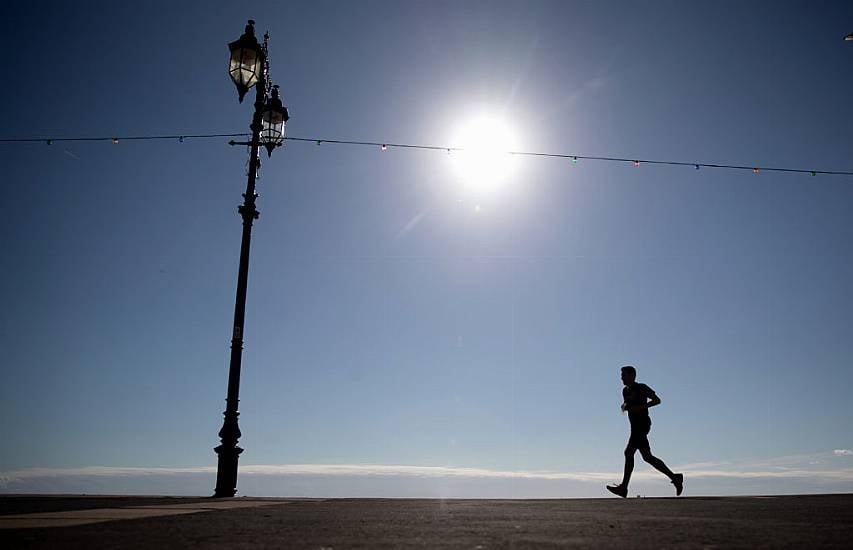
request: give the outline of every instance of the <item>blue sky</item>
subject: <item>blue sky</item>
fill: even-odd
[[[241,398],[242,494],[343,496],[592,496],[620,475],[628,420],[620,414],[619,366],[632,363],[664,402],[653,410],[652,449],[668,463],[694,477],[693,494],[853,491],[849,401],[853,336],[852,178],[518,158],[503,193],[464,192],[450,154],[291,142],[263,162],[251,260]],[[853,6],[846,2],[279,2],[149,4],[35,2],[4,8],[2,50],[19,52],[3,93],[3,138],[246,132],[252,106],[239,103],[226,71],[227,47],[251,17],[270,32],[271,73],[290,111],[289,136],[447,145],[466,120],[487,111],[515,130],[518,149],[543,152],[853,171],[853,45],[841,39],[853,29]],[[0,144],[3,202],[0,337],[2,348],[0,490],[208,493],[224,402],[240,233],[236,206],[245,187],[246,150],[219,140]],[[637,485],[649,494],[670,494],[666,479],[638,461]]]

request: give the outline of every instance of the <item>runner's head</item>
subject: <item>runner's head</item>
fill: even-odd
[[[621,378],[623,383],[627,385],[633,383],[636,379],[636,369],[632,366],[625,366],[621,368]]]

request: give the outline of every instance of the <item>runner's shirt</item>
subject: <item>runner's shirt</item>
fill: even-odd
[[[629,420],[632,424],[639,421],[644,422],[650,421],[648,408],[644,407],[638,412],[630,410],[631,407],[638,406],[645,406],[650,398],[656,397],[655,391],[645,384],[636,382],[628,386],[625,386],[622,391],[623,395],[623,401],[629,409],[628,414]]]

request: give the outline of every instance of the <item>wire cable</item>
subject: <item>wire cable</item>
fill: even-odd
[[[510,155],[569,159],[575,162],[579,160],[591,160],[626,163],[630,163],[638,167],[642,164],[650,164],[692,167],[697,170],[701,168],[713,168],[751,171],[757,173],[768,171],[809,174],[814,176],[818,174],[849,176],[853,176],[853,171],[840,171],[801,169],[769,166],[752,166],[697,162],[623,158],[616,157],[520,151],[506,151]],[[285,140],[308,142],[314,142],[318,145],[325,143],[370,146],[378,146],[384,150],[388,148],[403,148],[455,152],[463,152],[465,148],[411,144],[321,139],[289,137],[284,137]]]
[[[575,163],[580,160],[587,160],[624,163],[632,163],[636,168],[644,164],[691,167],[695,169],[708,168],[748,171],[757,174],[761,172],[778,172],[807,174],[812,176],[821,175],[853,176],[853,171],[806,169],[771,166],[752,166],[731,164],[631,158],[523,151],[507,151],[511,155],[547,158],[567,159]],[[204,139],[228,137],[247,137],[250,133],[212,133],[210,134],[183,134],[97,137],[68,137],[50,138],[46,137],[30,138],[8,138],[0,139],[0,143],[45,143],[50,145],[56,142],[83,142],[108,141],[117,144],[124,141],[161,140],[177,140],[181,142],[188,139]],[[430,145],[318,138],[284,137],[285,141],[317,143],[317,145],[330,144],[378,147],[384,151],[390,148],[453,152],[464,152],[466,148]],[[232,140],[230,144],[238,144]]]
[[[184,134],[162,135],[134,136],[87,137],[33,138],[18,138],[0,139],[0,143],[24,143],[41,142],[50,145],[56,142],[74,142],[97,141],[110,141],[114,143],[124,140],[175,140],[211,138],[222,137],[237,137],[251,135],[247,133],[231,133],[227,134]]]

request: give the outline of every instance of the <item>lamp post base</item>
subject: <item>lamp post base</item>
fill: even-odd
[[[239,455],[243,452],[243,449],[237,446],[229,447],[223,444],[214,449],[218,456],[217,480],[215,489],[214,498],[221,498],[234,497],[237,491],[237,479]]]

